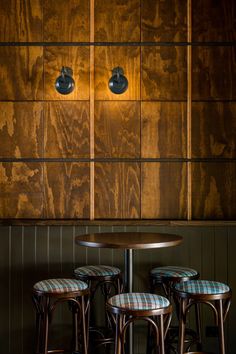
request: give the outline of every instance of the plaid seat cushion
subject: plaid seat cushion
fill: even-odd
[[[120,269],[116,267],[104,265],[90,265],[86,266],[80,267],[74,270],[75,275],[80,276],[95,276],[93,277],[100,276],[111,276],[116,275],[121,273]]]
[[[84,282],[79,280],[73,279],[48,279],[36,283],[33,288],[40,291],[50,293],[64,293],[84,290],[88,288],[88,285]]]
[[[202,280],[190,280],[185,282],[179,283],[175,285],[175,289],[179,291],[186,292],[192,294],[220,294],[228,292],[230,290],[229,286],[223,283],[218,282],[214,281]]]
[[[188,277],[197,276],[198,272],[195,270],[190,268],[177,266],[165,266],[161,267],[157,267],[151,270],[150,274],[155,277],[157,278],[168,277],[172,278],[174,277],[181,278]]]
[[[171,304],[167,298],[155,294],[141,293],[124,293],[122,294],[116,295],[112,297],[108,300],[108,303],[113,306],[126,309],[135,310],[149,310],[158,309],[166,307],[167,307]]]

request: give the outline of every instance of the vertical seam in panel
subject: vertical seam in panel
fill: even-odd
[[[11,327],[11,258],[12,240],[12,228],[13,227],[9,226],[9,259],[8,264],[9,270],[8,279],[9,301],[9,305],[8,309],[9,317],[8,327],[9,331],[9,339],[8,346],[9,354],[11,351],[11,332],[12,334]]]
[[[141,90],[142,84],[142,46],[140,45],[140,90],[139,94],[140,94],[139,106],[139,110],[140,128],[140,158],[139,167],[140,171],[139,172],[140,194],[139,198],[140,202],[139,219],[143,218],[142,217],[142,172],[141,174],[142,165],[141,161],[142,155],[142,88]],[[142,38],[142,1],[140,1],[140,42],[141,44]]]
[[[192,39],[192,0],[187,0],[187,39],[188,43],[187,50],[187,159],[191,159],[191,124],[192,102],[192,43],[191,45]],[[192,219],[192,164],[189,160],[187,163],[187,219],[190,220]]]
[[[93,161],[90,162],[90,220],[94,220],[94,167],[95,169],[94,162],[94,45],[90,46],[90,157]],[[90,0],[90,43],[95,41],[94,40],[94,0]]]

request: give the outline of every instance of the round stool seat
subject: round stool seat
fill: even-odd
[[[198,276],[198,272],[195,270],[191,268],[176,266],[164,266],[162,267],[157,267],[151,270],[150,273],[151,276],[161,280],[161,278],[186,278]]]
[[[228,293],[230,290],[229,286],[223,283],[218,282],[214,281],[204,280],[192,280],[176,284],[175,286],[175,290],[182,292],[188,293],[188,294],[215,295],[221,294]]]
[[[36,283],[33,287],[34,290],[39,291],[45,293],[57,294],[81,291],[88,289],[88,285],[84,282],[79,280],[73,279],[46,279],[48,280],[43,280]]]
[[[116,295],[112,297],[108,300],[108,304],[112,306],[130,310],[151,310],[163,308],[168,307],[170,304],[169,300],[166,298],[158,295],[145,293],[124,293],[122,294]]]
[[[121,271],[119,268],[111,266],[103,265],[89,265],[87,266],[83,266],[75,269],[74,272],[76,276],[89,277],[96,277],[113,276],[117,275],[121,273]]]

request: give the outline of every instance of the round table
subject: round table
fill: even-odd
[[[123,232],[119,233],[115,232],[116,233],[98,233],[88,234],[76,236],[75,240],[76,244],[83,246],[89,247],[104,248],[113,248],[124,249],[125,269],[125,283],[126,291],[131,292],[133,291],[133,250],[138,249],[144,249],[161,248],[175,246],[179,245],[182,241],[182,237],[174,234],[157,233],[141,232]],[[133,354],[133,327],[129,332],[129,354]]]

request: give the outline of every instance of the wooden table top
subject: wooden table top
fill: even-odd
[[[183,237],[173,234],[158,233],[136,232],[121,232],[119,233],[98,233],[88,234],[76,236],[75,240],[76,244],[83,246],[91,247],[104,248],[112,248],[135,249],[163,248],[166,247],[176,246],[182,243]]]

